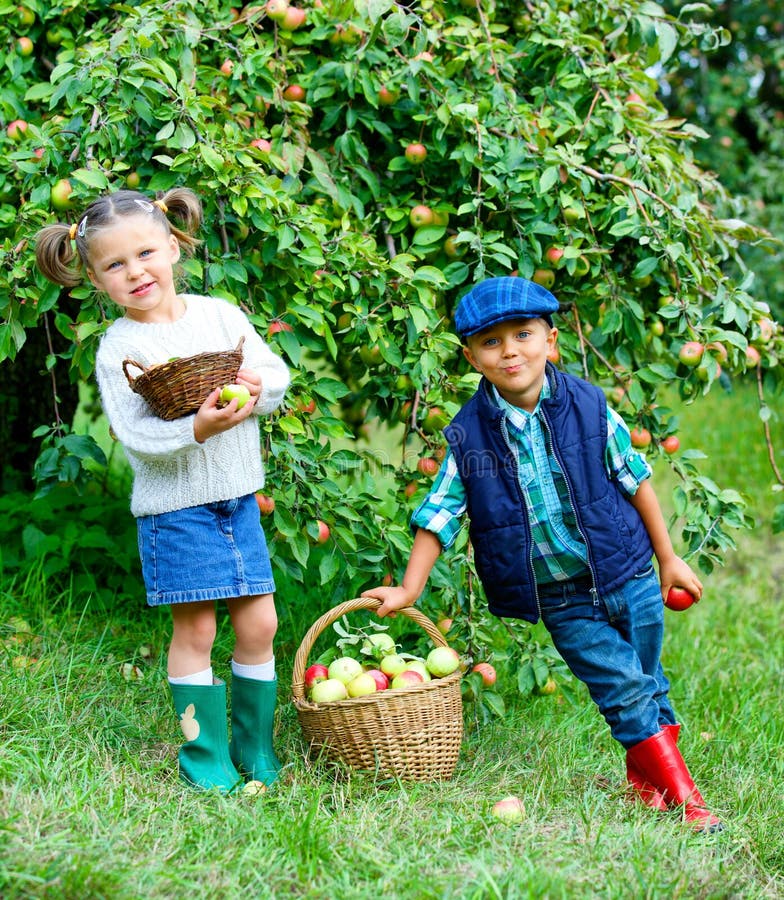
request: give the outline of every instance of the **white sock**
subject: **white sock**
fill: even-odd
[[[195,685],[204,686],[213,684],[213,671],[211,666],[205,670],[188,675],[179,677],[168,677],[169,684],[186,685]]]
[[[231,662],[231,669],[233,674],[252,680],[265,681],[272,681],[275,677],[275,659],[274,655],[270,660],[264,663],[256,665],[249,665],[237,663],[233,658]]]

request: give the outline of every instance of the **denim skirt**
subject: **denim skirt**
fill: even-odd
[[[240,498],[177,510],[162,514],[144,516],[137,519],[138,542],[148,605],[154,606],[203,601],[211,601],[273,593],[275,588],[267,546],[255,497],[252,493]]]

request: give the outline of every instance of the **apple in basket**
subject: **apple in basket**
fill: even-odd
[[[375,678],[368,672],[362,672],[348,683],[347,688],[348,696],[354,698],[371,694],[377,692],[377,686]]]
[[[250,399],[250,391],[245,385],[235,384],[228,384],[223,386],[219,398],[221,404],[228,405],[232,399],[237,399],[237,410],[241,409]]]
[[[388,678],[392,679],[403,671],[408,667],[408,662],[405,658],[398,654],[388,654],[382,658],[379,668]]]
[[[376,690],[381,691],[386,690],[389,686],[389,679],[380,669],[370,669],[365,673],[373,677],[376,683]]]
[[[446,646],[432,648],[426,659],[426,665],[428,670],[432,676],[438,678],[447,676],[456,671],[460,663],[460,658],[458,653],[453,648]]]
[[[323,681],[318,682],[312,687],[310,698],[314,703],[325,703],[338,701],[347,699],[348,695],[345,683],[338,679],[330,678]]]
[[[304,676],[304,684],[307,692],[311,692],[316,683],[327,680],[329,676],[327,666],[320,664],[313,664],[306,669]]]
[[[407,670],[416,672],[421,675],[423,682],[429,682],[431,679],[431,674],[428,670],[424,661],[420,659],[414,659],[408,661]]]
[[[420,673],[407,668],[393,678],[390,686],[394,689],[415,686],[423,683],[423,679]]]
[[[351,657],[339,657],[332,662],[328,669],[329,679],[337,679],[347,684],[359,675],[362,671],[361,663],[357,660]]]

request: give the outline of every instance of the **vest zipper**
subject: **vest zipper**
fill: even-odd
[[[559,453],[554,440],[550,421],[543,405],[541,411],[546,425],[552,451],[561,469],[568,492],[570,507],[574,515],[578,530],[585,544],[588,560],[588,566],[593,584],[591,590],[594,608],[599,605],[596,574],[593,562],[591,546],[583,529],[579,513],[574,501],[573,489],[567,469]]]
[[[526,495],[520,484],[518,458],[511,444],[506,426],[506,416],[503,412],[500,421],[500,428],[503,439],[511,456],[514,467],[515,481],[523,504],[527,514],[529,509]],[[533,563],[533,543],[530,522],[530,518],[525,518],[528,530],[527,537],[529,549],[528,565],[530,580],[533,585],[537,611],[540,619],[542,615],[540,601]]]

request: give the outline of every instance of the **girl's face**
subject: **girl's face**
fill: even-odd
[[[179,318],[183,310],[182,302],[178,299],[174,284],[173,267],[180,257],[179,242],[148,214],[141,214],[125,217],[90,238],[88,275],[92,283],[125,310],[128,317],[141,322],[170,322]]]
[[[558,330],[551,327],[541,318],[506,321],[493,326],[467,339],[467,344],[463,349],[468,362],[495,386],[503,398],[515,406],[532,413],[540,397],[548,354],[554,349]]]

